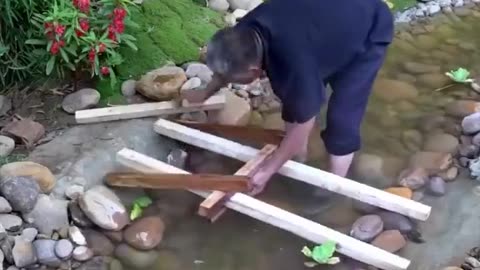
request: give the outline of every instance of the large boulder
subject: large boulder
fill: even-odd
[[[143,95],[153,100],[159,101],[163,101],[175,99],[179,96],[181,87],[188,80],[183,69],[179,67],[173,66],[165,66],[160,68],[153,70],[142,76],[140,80],[136,84],[136,90]]]

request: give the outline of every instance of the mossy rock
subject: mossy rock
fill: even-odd
[[[217,30],[224,26],[222,15],[201,5],[195,0],[145,0],[143,4],[137,9],[132,10],[131,18],[139,27],[128,27],[126,32],[136,37],[137,52],[125,46],[120,51],[124,59],[123,63],[116,67],[117,75],[119,83],[112,89],[108,80],[102,81],[96,85],[104,98],[120,91],[121,82],[130,78],[138,79],[142,74],[171,62],[181,64],[185,62],[199,60],[199,50]]]

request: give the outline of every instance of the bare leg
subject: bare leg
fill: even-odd
[[[354,156],[354,152],[350,154],[341,156],[331,155],[330,156],[330,172],[337,175],[342,177],[346,177],[347,174],[352,162]]]
[[[300,150],[298,154],[293,157],[293,161],[294,160],[298,162],[303,163],[307,161],[308,151],[308,140],[307,140],[304,145],[300,146]],[[285,125],[286,132],[287,132],[291,129],[292,125],[292,123],[290,123],[286,122]]]

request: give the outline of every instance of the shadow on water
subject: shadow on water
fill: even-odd
[[[413,153],[422,149],[422,138],[439,131],[458,135],[458,120],[448,115],[447,105],[458,99],[480,99],[468,86],[457,86],[437,92],[433,90],[449,84],[443,72],[460,67],[468,68],[474,75],[480,75],[480,13],[479,8],[455,15],[439,15],[426,24],[420,23],[397,34],[386,61],[376,81],[383,86],[378,90],[374,90],[362,128],[363,140],[362,153],[368,153],[383,158],[382,179],[370,179],[357,175],[354,168],[351,178],[379,188],[390,186]],[[184,193],[180,196],[171,196],[162,202],[164,208],[176,213],[169,225],[159,251],[160,256],[154,270],[279,270],[308,269],[303,266],[304,258],[300,251],[309,242],[294,235],[230,210],[214,225],[194,215],[195,207],[201,202],[198,197]],[[331,228],[347,233],[358,214],[353,211],[350,199],[336,195],[313,199],[311,186],[282,177],[277,175],[261,199],[290,211],[309,218]],[[310,142],[311,158],[310,165],[325,169],[326,155],[318,133],[321,127],[317,127]],[[407,250],[415,250],[418,254],[415,258],[417,266],[412,269],[436,269],[438,263],[446,263],[452,258],[421,258],[420,249],[409,244],[406,248],[405,256],[415,256]],[[458,189],[445,197],[433,200],[427,199],[428,204],[441,206],[452,201],[451,196],[462,196],[461,192],[471,189],[471,182],[460,178],[451,188]],[[451,257],[461,255],[471,247],[464,243],[452,250],[458,254],[445,253]],[[344,265],[333,267],[319,267],[316,269],[343,269]],[[433,222],[442,222],[438,216],[432,215]],[[435,237],[426,227],[425,236]],[[435,245],[449,242],[436,242],[432,240]],[[427,249],[433,244],[426,244]],[[436,253],[430,251],[423,254]],[[429,265],[430,260],[436,261]]]

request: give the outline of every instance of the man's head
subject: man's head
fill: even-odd
[[[207,64],[213,72],[224,80],[229,82],[246,84],[251,82],[258,78],[262,73],[262,56],[263,50],[261,42],[258,35],[253,29],[247,28],[225,28],[217,32],[213,37],[207,46]]]

